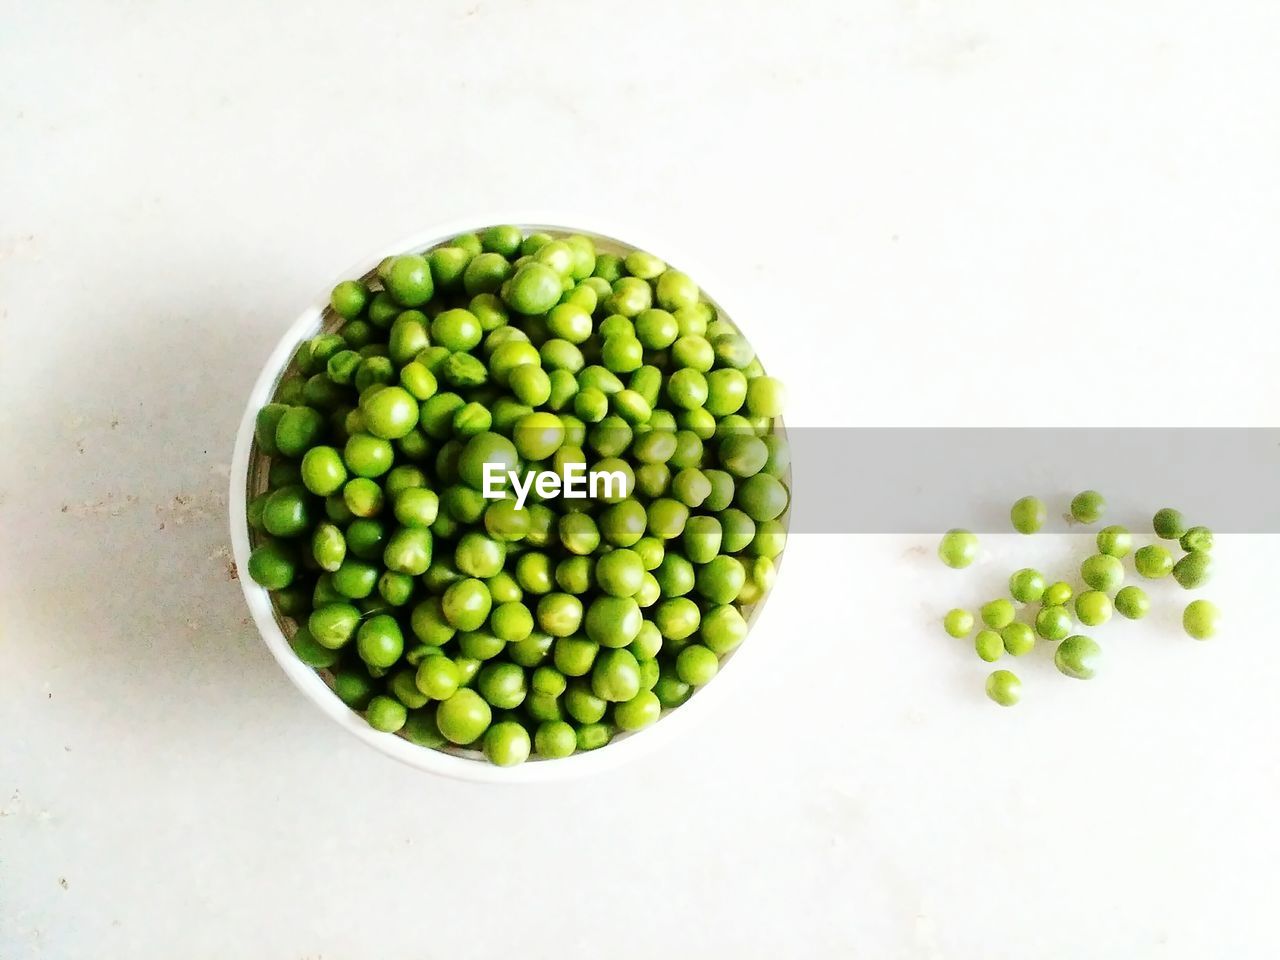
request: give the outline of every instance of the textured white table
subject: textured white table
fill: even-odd
[[[939,633],[933,618],[1029,557],[1027,544],[988,537],[989,560],[967,581],[928,561],[931,538],[809,536],[794,540],[777,594],[751,641],[771,646],[772,669],[747,676],[715,717],[673,748],[617,772],[573,785],[498,791],[434,779],[380,758],[325,721],[286,682],[249,627],[225,551],[225,475],[242,397],[279,332],[335,270],[393,237],[480,208],[563,208],[644,226],[700,253],[770,365],[792,382],[794,424],[1009,425],[1270,425],[1277,419],[1273,336],[1280,303],[1276,5],[1256,0],[1223,15],[1198,2],[1016,4],[1013,0],[781,3],[29,3],[0,1],[0,610],[0,958],[342,958],[545,957],[1270,958],[1280,953],[1274,923],[1279,662],[1272,606],[1276,537],[1227,538],[1215,595],[1231,619],[1221,639],[1197,645],[1171,631],[1172,593],[1153,623],[1100,630],[1112,652],[1107,674],[1089,685],[1059,679],[1042,659],[1025,667],[1026,703],[1002,712],[981,698],[982,665]],[[823,605],[839,599],[854,615],[835,619]],[[1063,546],[1043,537],[1044,563]]]

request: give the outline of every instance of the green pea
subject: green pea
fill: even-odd
[[[372,728],[381,732],[392,733],[396,732],[402,728],[407,720],[407,711],[405,705],[392,697],[384,695],[377,695],[372,698],[366,708],[366,720]]]
[[[477,631],[487,620],[491,610],[492,602],[488,589],[480,580],[473,578],[466,578],[449,585],[442,598],[442,608],[446,621],[458,631]]]
[[[1001,641],[1006,651],[1013,656],[1022,656],[1034,649],[1036,636],[1032,628],[1027,624],[1015,621],[1007,625],[1000,631]]]
[[[1075,495],[1070,504],[1070,515],[1078,522],[1088,524],[1096,522],[1106,513],[1106,502],[1103,496],[1096,491],[1087,490]]]
[[[576,596],[568,593],[548,593],[539,599],[536,609],[536,617],[539,628],[554,637],[568,637],[576,633],[583,619],[583,606]]]
[[[397,621],[389,615],[381,614],[369,618],[360,626],[357,636],[357,651],[361,659],[372,668],[388,669],[398,661],[403,652],[404,646],[403,636]]]
[[[308,617],[307,627],[318,644],[330,649],[337,649],[345,645],[354,637],[360,621],[360,611],[349,603],[331,603],[321,606],[317,606]]]
[[[1188,604],[1183,613],[1182,621],[1185,632],[1194,639],[1201,640],[1209,639],[1216,635],[1220,619],[1220,613],[1216,605],[1206,599],[1198,599]]]
[[[1023,603],[1031,603],[1041,600],[1046,589],[1045,581],[1043,575],[1031,568],[1024,568],[1014,573],[1010,578],[1010,594],[1014,600]]]
[[[944,630],[951,636],[958,639],[967,637],[973,630],[975,619],[972,613],[960,608],[954,608],[946,613],[943,619]]]
[[[472,744],[482,736],[491,723],[492,713],[489,705],[477,692],[464,687],[439,704],[436,714],[436,722],[441,734],[452,743],[463,745]]]
[[[715,676],[719,668],[719,660],[711,650],[700,644],[691,644],[679,652],[676,661],[677,676],[684,682],[694,687],[705,685]]]
[[[698,593],[712,603],[719,605],[731,603],[737,599],[746,581],[746,571],[741,561],[733,557],[720,555],[713,558],[696,570],[696,588]]]
[[[386,291],[400,304],[406,307],[415,307],[425,303],[430,299],[434,291],[433,280],[429,265],[424,257],[416,254],[407,254],[392,258],[383,278]]]
[[[529,734],[521,724],[511,721],[501,721],[490,726],[485,732],[483,742],[483,752],[488,760],[498,766],[514,766],[526,761],[532,749]]]
[[[1213,570],[1212,554],[1196,551],[1187,554],[1172,567],[1172,574],[1175,580],[1185,589],[1195,589],[1205,584],[1211,578]]]
[[[453,292],[461,287],[466,268],[472,259],[470,252],[456,246],[444,246],[431,251],[427,256],[435,288],[442,291]]]
[[[1214,542],[1213,532],[1205,526],[1194,526],[1187,529],[1180,539],[1180,545],[1184,551],[1207,553],[1212,550]]]
[[[331,582],[335,592],[348,599],[362,599],[371,595],[376,587],[379,569],[372,564],[353,557],[347,557],[342,561],[337,570],[332,573]]]
[[[540,723],[535,732],[534,739],[535,750],[539,756],[549,759],[557,759],[571,756],[576,750],[577,737],[573,727],[569,723],[559,720]]]
[[[339,670],[334,676],[334,692],[349,709],[363,711],[371,701],[374,695],[374,681],[362,667],[360,670],[348,669]]]
[[[1075,605],[1076,616],[1080,623],[1086,626],[1098,626],[1108,621],[1112,615],[1112,603],[1107,594],[1098,590],[1090,590],[1082,593],[1076,598]]]
[[[363,311],[369,299],[369,289],[361,280],[346,280],[335,286],[331,294],[330,301],[333,310],[341,316],[349,320],[359,316]]]
[[[1089,637],[1081,635],[1073,635],[1062,641],[1055,651],[1055,666],[1066,676],[1078,679],[1090,679],[1095,676],[1100,664],[1102,652],[1098,644]]]
[[[504,288],[504,283],[511,274],[512,266],[502,255],[494,252],[482,252],[469,262],[463,274],[463,285],[466,295],[473,297],[483,294],[492,294]]]
[[[601,596],[593,600],[587,608],[584,619],[584,627],[589,638],[602,646],[616,648],[625,647],[634,640],[640,629],[643,618],[639,607],[635,600],[629,597]]]
[[[1174,561],[1170,552],[1162,546],[1156,545],[1148,545],[1138,549],[1134,555],[1135,568],[1140,575],[1148,579],[1159,579],[1169,574],[1174,566]]]
[[[1094,590],[1109,594],[1118,590],[1124,579],[1124,569],[1121,560],[1113,556],[1096,554],[1085,559],[1081,566],[1081,578]]]
[[[419,528],[403,527],[391,535],[386,544],[383,554],[383,562],[388,569],[413,576],[418,576],[426,572],[431,563],[433,544],[431,531]]]
[[[278,590],[287,587],[293,582],[297,569],[296,555],[288,547],[275,541],[267,541],[254,549],[250,555],[248,563],[248,571],[251,578],[262,587],[271,590]]]
[[[735,498],[735,504],[752,519],[758,523],[775,520],[785,512],[788,504],[789,494],[786,486],[778,479],[770,475],[761,473],[747,479],[738,486]]]
[[[293,458],[301,457],[306,450],[317,444],[323,435],[325,424],[324,418],[318,411],[307,406],[295,406],[289,408],[279,415],[275,433],[275,447],[281,455]]]
[[[1021,498],[1014,503],[1010,512],[1012,526],[1018,532],[1024,534],[1032,534],[1040,530],[1044,525],[1047,515],[1047,509],[1043,501],[1033,496],[1027,496]]]
[[[1126,618],[1132,620],[1140,619],[1148,613],[1150,608],[1150,602],[1146,592],[1136,586],[1126,586],[1117,593],[1114,602],[1114,609]]]
[[[602,700],[613,703],[629,701],[640,692],[640,671],[639,664],[634,655],[627,649],[605,649],[596,657],[591,674],[591,688],[593,693]]]
[[[527,685],[525,673],[521,667],[513,663],[498,663],[488,663],[481,668],[476,678],[476,689],[492,707],[509,710],[518,707],[527,697]]]
[[[1014,620],[1016,612],[1010,600],[999,598],[984,604],[980,609],[980,616],[986,626],[995,630],[1001,630]]]
[[[946,565],[954,569],[961,569],[969,566],[976,560],[978,553],[978,539],[976,535],[966,530],[956,528],[948,531],[942,538],[937,551],[940,560]]]
[[[302,487],[288,486],[275,491],[269,495],[263,507],[262,522],[267,532],[277,537],[292,537],[301,535],[309,529],[312,523],[311,502]]]
[[[1099,531],[1096,542],[1098,551],[1101,554],[1118,558],[1124,558],[1132,550],[1132,537],[1128,530],[1122,526],[1116,525],[1111,525]]]
[[[409,741],[417,745],[433,749],[437,749],[445,745],[447,741],[440,733],[436,721],[435,708],[428,708],[423,710],[412,710],[409,714],[405,725],[402,729],[405,736]]]
[[[1174,508],[1162,508],[1153,515],[1153,529],[1159,538],[1169,540],[1179,540],[1188,530],[1182,514]]]
[[[349,437],[344,447],[343,458],[347,468],[357,477],[374,478],[383,475],[391,468],[394,455],[392,445],[384,438],[380,438],[367,433],[356,433]]]
[[[987,678],[985,687],[987,695],[992,701],[1002,706],[1014,706],[1021,700],[1021,681],[1015,674],[1006,670],[998,670],[991,673]]]
[[[686,597],[681,596],[667,599],[658,604],[655,610],[654,620],[665,639],[677,642],[691,637],[699,629],[701,614],[699,608],[695,603]]]
[[[1035,628],[1038,635],[1047,640],[1058,642],[1070,634],[1073,624],[1072,616],[1063,605],[1046,605],[1036,614]]]
[[[320,645],[314,638],[307,627],[303,625],[298,627],[290,641],[290,646],[302,662],[315,669],[327,669],[333,666],[340,657],[340,653]]]
[[[447,700],[459,689],[461,674],[456,664],[447,656],[429,656],[424,659],[418,667],[415,676],[415,684],[422,693],[434,700]]]
[[[544,263],[534,262],[526,264],[517,270],[505,287],[502,296],[505,303],[519,314],[532,315],[546,313],[557,303],[562,292],[561,276],[552,268]]]

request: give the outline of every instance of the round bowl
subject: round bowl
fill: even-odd
[[[287,329],[269,355],[249,395],[235,444],[231,470],[229,504],[231,540],[241,588],[256,626],[266,646],[290,680],[329,718],[371,747],[413,767],[457,779],[493,783],[553,782],[614,768],[646,753],[686,731],[721,702],[729,684],[725,676],[739,677],[744,672],[760,642],[750,634],[769,594],[743,610],[750,633],[740,646],[721,658],[720,672],[708,684],[695,690],[685,704],[665,711],[658,721],[638,731],[618,734],[604,747],[553,760],[533,759],[513,767],[501,767],[488,762],[479,751],[462,748],[427,748],[397,735],[373,730],[361,715],[345,705],[332,690],[326,676],[300,661],[287,641],[293,624],[276,610],[268,591],[246,575],[252,546],[246,512],[248,501],[266,488],[266,457],[257,449],[254,433],[257,412],[274,394],[301,342],[342,322],[329,309],[329,290],[343,279],[372,276],[385,256],[428,249],[463,233],[475,232],[496,223],[514,223],[526,232],[538,230],[556,234],[581,233],[591,237],[602,252],[623,253],[639,249],[652,251],[692,276],[720,316],[732,321],[732,315],[701,286],[706,274],[681,255],[667,259],[670,245],[647,246],[577,224],[561,225],[552,218],[530,217],[519,220],[492,218],[442,224],[399,241],[362,260],[336,277]],[[785,439],[785,427],[779,418],[776,429]],[[787,525],[790,510],[780,518]],[[789,470],[784,479],[790,489]]]

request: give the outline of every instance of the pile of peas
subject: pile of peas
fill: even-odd
[[[1049,583],[1039,571],[1027,567],[1010,575],[1009,598],[998,598],[983,605],[978,612],[983,625],[974,638],[976,653],[985,662],[997,662],[1003,655],[1022,656],[1035,649],[1037,638],[1058,643],[1054,656],[1056,666],[1064,675],[1079,679],[1092,679],[1099,666],[1103,650],[1093,638],[1074,632],[1076,622],[1088,628],[1102,625],[1116,612],[1127,619],[1140,619],[1148,613],[1151,604],[1146,592],[1136,585],[1122,586],[1125,576],[1124,558],[1132,552],[1136,572],[1145,579],[1157,579],[1170,575],[1185,589],[1195,589],[1207,582],[1212,573],[1213,532],[1204,526],[1188,526],[1179,511],[1167,507],[1155,512],[1151,526],[1160,540],[1177,541],[1184,554],[1176,561],[1167,547],[1154,543],[1134,550],[1132,533],[1121,525],[1110,525],[1097,532],[1097,552],[1082,561],[1078,585],[1063,580]],[[972,565],[978,554],[978,537],[967,530],[954,529],[944,534],[937,553],[944,564],[957,569]],[[1185,632],[1194,639],[1207,639],[1216,634],[1219,616],[1216,605],[1199,598],[1186,605],[1182,619]],[[1041,530],[1048,513],[1043,501],[1030,495],[1013,503],[1010,513],[1011,524],[1018,533],[1031,534]],[[986,678],[987,696],[1001,706],[1012,706],[1021,700],[1021,680],[1009,670],[996,670]],[[1076,495],[1069,505],[1070,520],[1080,524],[1094,524],[1106,514],[1106,501],[1100,493],[1090,490]],[[944,630],[954,638],[967,638],[976,626],[973,613],[957,607],[943,617]],[[1014,600],[1030,612],[1030,623],[1018,622]]]
[[[330,332],[305,341],[256,424],[256,449],[269,458],[267,490],[247,507],[255,542],[247,570],[292,625],[291,644],[299,659],[328,677],[336,694],[374,728],[431,748],[474,747],[493,763],[512,766],[530,757],[560,758],[606,745],[617,732],[645,728],[716,675],[721,659],[744,640],[748,627],[742,610],[769,591],[786,537],[788,451],[774,424],[783,411],[784,387],[765,373],[749,342],[705,300],[694,280],[648,253],[598,253],[592,240],[496,226],[423,252],[388,257],[368,278],[341,282],[331,293]],[[624,475],[626,487],[598,500],[531,496],[521,509],[508,489],[500,500],[483,496],[485,463],[507,470],[565,473],[570,464]]]

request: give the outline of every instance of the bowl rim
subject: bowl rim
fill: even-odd
[[[300,341],[322,327],[330,289],[343,280],[368,274],[387,256],[411,250],[425,250],[455,236],[498,224],[515,224],[525,231],[542,230],[581,233],[625,247],[654,251],[689,274],[704,279],[708,273],[666,242],[650,246],[645,232],[627,229],[622,240],[613,229],[599,229],[588,219],[549,214],[514,216],[508,210],[503,216],[461,218],[442,222],[388,244],[374,255],[362,258],[335,277],[284,331],[261,368],[248,397],[235,440],[229,483],[229,525],[237,578],[257,631],[286,676],[323,713],[366,745],[409,766],[457,780],[490,783],[530,783],[563,781],[609,770],[648,754],[706,717],[723,700],[729,687],[722,677],[732,667],[735,678],[745,674],[743,653],[753,651],[746,663],[757,662],[760,644],[758,622],[772,590],[755,605],[749,620],[755,636],[722,659],[718,675],[683,704],[666,712],[657,722],[599,748],[554,760],[536,760],[506,767],[421,746],[395,734],[377,731],[336,696],[321,674],[298,659],[276,619],[269,592],[247,576],[251,548],[247,513],[249,476],[257,412],[267,402]],[[705,295],[720,308],[721,301],[710,296],[700,282]],[[731,310],[723,311],[737,325]]]

